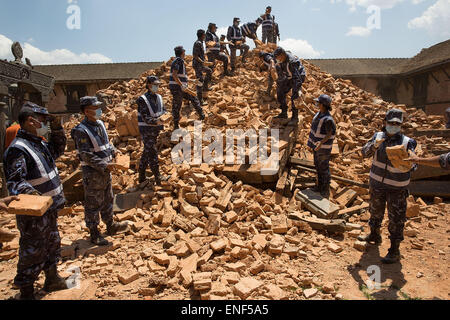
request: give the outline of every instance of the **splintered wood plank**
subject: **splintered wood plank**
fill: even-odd
[[[339,211],[339,207],[332,203],[327,199],[323,198],[320,194],[315,192],[310,189],[306,189],[298,192],[297,195],[297,199],[303,203],[307,209],[308,209],[314,214],[320,218],[326,219],[330,218]]]

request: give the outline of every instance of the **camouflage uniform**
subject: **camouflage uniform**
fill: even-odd
[[[144,145],[144,150],[140,161],[139,172],[141,176],[145,176],[145,172],[148,166],[150,166],[150,168],[155,177],[159,175],[159,170],[158,151],[156,147],[159,134],[164,128],[156,125],[157,119],[161,116],[157,114],[157,107],[156,107],[158,96],[148,91],[145,95],[147,100],[151,105],[155,117],[151,114],[148,106],[142,96],[137,100],[138,108],[138,112],[139,128]],[[161,97],[161,115],[166,112]]]
[[[274,31],[274,22],[275,18],[273,15],[269,14],[264,14],[264,15],[260,17],[263,19],[262,28],[262,42],[265,43],[274,43],[274,36],[275,38]]]
[[[193,50],[193,67],[195,71],[196,77],[198,81],[197,88],[197,96],[200,102],[203,102],[203,92],[208,86],[211,80],[212,76],[212,69],[208,67],[204,66],[204,64],[195,59],[199,57],[202,61],[206,61],[205,58],[205,54],[202,41],[199,40],[195,42]],[[205,72],[206,76],[203,76]]]
[[[417,145],[416,141],[407,137],[400,133],[390,137],[384,131],[375,135],[363,148],[363,154],[365,158],[375,156],[370,175],[370,209],[371,217],[369,223],[372,230],[379,230],[383,220],[387,203],[389,222],[390,240],[398,243],[404,240],[403,230],[406,222],[407,198],[409,194],[407,188],[409,182],[411,171],[403,173],[396,171],[387,157],[386,148],[404,144],[408,150],[414,151]],[[374,147],[377,135],[382,136],[386,139],[376,151]],[[413,171],[418,167],[415,165],[412,170]]]
[[[40,194],[45,195],[49,189],[59,185],[52,196],[53,204],[42,217],[22,216],[16,215],[17,226],[21,235],[19,243],[19,259],[17,267],[17,274],[14,280],[15,285],[21,288],[33,285],[42,270],[46,271],[57,265],[60,259],[60,237],[57,224],[58,210],[64,208],[65,200],[58,174],[52,179],[53,185],[49,182],[36,186],[31,185],[36,173],[39,169],[36,162],[30,154],[16,147],[15,142],[22,138],[31,146],[38,156],[45,160],[44,166],[56,171],[55,160],[64,153],[66,142],[64,130],[60,129],[51,131],[49,142],[43,142],[41,138],[32,135],[23,130],[19,130],[15,140],[5,154],[4,161],[4,168],[8,189],[11,195],[28,194]]]
[[[248,45],[244,43],[245,39],[240,28],[234,26],[230,26],[228,30],[227,37],[228,41],[234,43],[229,45],[231,53],[231,67],[232,71],[234,71],[236,67],[236,57],[237,49],[241,51],[242,62],[245,63],[248,53],[249,49]],[[242,42],[242,44],[238,45],[236,45],[237,40]]]
[[[102,153],[93,151],[94,146],[89,135],[81,126],[85,126],[98,141],[100,146],[109,144],[109,139],[106,132],[104,132],[99,122],[94,122],[84,119],[81,124],[72,130],[71,134],[77,148],[79,157],[82,163],[83,183],[85,195],[85,220],[86,226],[90,229],[95,228],[100,224],[99,212],[104,223],[108,226],[113,223],[113,200],[112,179],[111,174],[107,166],[115,156],[115,149],[112,145]]]

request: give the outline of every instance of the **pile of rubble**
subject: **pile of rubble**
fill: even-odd
[[[288,267],[298,261],[316,261],[323,250],[338,254],[343,249],[336,240],[314,232],[316,226],[300,219],[314,216],[297,197],[286,197],[283,191],[262,190],[238,181],[231,181],[220,172],[224,165],[190,164],[174,165],[171,160],[170,130],[162,134],[159,142],[161,170],[172,178],[160,187],[145,190],[137,182],[137,166],[143,147],[137,126],[137,110],[136,99],[145,92],[145,78],[150,75],[158,75],[163,81],[160,90],[169,113],[163,120],[168,130],[171,125],[171,96],[167,86],[172,58],[159,68],[143,74],[139,79],[114,84],[98,93],[109,99],[108,110],[104,118],[110,137],[117,148],[131,159],[131,168],[113,172],[113,187],[115,192],[124,194],[141,190],[141,195],[135,207],[117,215],[119,221],[129,221],[132,227],[128,234],[115,236],[112,245],[102,248],[92,247],[79,237],[85,229],[83,218],[83,208],[79,202],[61,212],[63,256],[74,261],[92,277],[97,277],[99,287],[103,287],[97,298],[117,297],[116,285],[130,285],[139,279],[139,296],[153,296],[166,287],[181,294],[180,298],[189,297],[189,287],[200,293],[201,299],[247,299],[257,294],[271,299],[310,298],[318,293],[318,284],[312,269],[294,270]],[[305,147],[313,114],[313,99],[323,93],[331,95],[334,101],[333,115],[338,125],[337,145],[340,155],[331,163],[333,173],[366,184],[370,160],[361,161],[360,148],[381,127],[385,111],[394,106],[354,86],[350,81],[335,78],[304,61],[308,76],[303,88],[302,118],[294,156],[305,161],[311,160],[311,154]],[[238,70],[235,77],[220,79],[221,65],[214,72],[215,83],[209,93],[205,113],[209,114],[203,129],[259,129],[278,126],[272,119],[279,113],[276,101],[264,94],[267,84],[266,74],[261,74],[256,62],[259,48],[250,53],[249,62]],[[368,191],[361,187],[348,188],[348,184],[333,181],[332,200],[339,208],[339,217],[348,219],[344,230],[353,238],[360,234],[362,225],[357,223],[367,221]],[[441,117],[428,117],[421,111],[407,110],[409,115],[406,126],[407,130],[443,126]],[[63,179],[72,179],[79,165],[72,141],[68,152],[56,162]],[[428,206],[421,200],[410,199],[412,210],[434,216],[448,205],[441,203],[434,207]],[[180,124],[192,133],[196,116],[189,106],[185,106]],[[447,142],[420,138],[420,154],[429,154],[433,144]],[[322,293],[339,297],[333,283],[321,283]],[[188,77],[195,80],[191,55],[186,59]],[[68,135],[79,120],[76,116],[64,125]],[[295,178],[302,176],[311,182],[315,174],[297,170]],[[305,288],[304,292],[286,292],[296,284]],[[355,243],[357,250],[364,250],[365,244]],[[81,186],[78,175],[74,187]],[[356,212],[363,215],[351,217]]]

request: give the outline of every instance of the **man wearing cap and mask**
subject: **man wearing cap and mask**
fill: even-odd
[[[194,44],[193,49],[193,66],[197,79],[197,96],[202,106],[207,104],[203,99],[203,92],[210,91],[209,84],[211,81],[213,71],[208,67],[211,67],[214,63],[205,60],[205,56],[204,43],[206,35],[204,30],[197,30],[197,40]]]
[[[182,46],[178,46],[174,49],[176,57],[172,63],[171,68],[171,72],[169,84],[169,88],[173,97],[173,103],[172,112],[174,124],[174,130],[179,129],[179,125],[181,108],[184,99],[188,100],[193,103],[196,111],[202,121],[205,119],[205,116],[200,102],[198,98],[188,92],[188,78],[184,59],[185,57],[185,50]]]
[[[210,23],[208,27],[208,31],[206,33],[206,38],[205,38],[207,49],[207,53],[208,61],[215,64],[216,59],[223,62],[224,70],[222,77],[230,75],[228,68],[229,61],[227,55],[221,51],[221,46],[219,38],[216,34],[217,28],[216,24]],[[211,70],[214,70],[214,65],[213,65]]]
[[[43,269],[46,277],[44,290],[48,292],[67,289],[65,281],[58,274],[57,265],[60,259],[60,238],[57,221],[58,211],[64,207],[65,201],[63,190],[55,160],[63,154],[66,146],[66,139],[60,118],[50,116],[46,109],[28,101],[20,111],[18,120],[21,127],[14,140],[6,151],[4,157],[4,169],[8,190],[11,195],[27,194],[49,196],[53,198],[53,204],[42,217],[22,216],[16,215],[17,225],[20,232],[20,238],[19,259],[17,267],[17,274],[13,283],[20,288],[21,299],[34,300],[34,283]],[[44,141],[41,136],[48,136],[50,130],[48,142]]]
[[[167,113],[166,112],[162,96],[158,94],[159,87],[161,83],[156,76],[149,76],[147,79],[147,90],[149,91],[137,99],[138,109],[138,118],[139,128],[144,146],[144,150],[140,161],[139,170],[139,183],[142,183],[146,181],[146,170],[149,165],[155,179],[156,184],[160,185],[162,181],[167,181],[168,177],[161,176],[159,168],[158,153],[156,146],[159,133],[164,129],[164,125],[160,122],[160,117]]]
[[[330,113],[332,106],[331,107],[332,99],[327,95],[321,95],[319,98],[314,100],[317,104],[316,105],[319,109],[319,111],[315,116],[312,122],[308,143],[307,145],[314,151],[314,162],[318,176],[317,179],[317,185],[313,190],[320,193],[325,198],[329,198],[330,192],[331,175],[329,165],[332,149],[336,133],[336,125],[334,120]]]
[[[240,18],[234,18],[233,25],[228,28],[227,39],[232,43],[229,45],[231,53],[231,72],[234,73],[236,66],[236,54],[237,50],[240,50],[242,59],[242,63],[246,63],[246,58],[249,50],[249,46],[245,44],[245,38],[242,34],[242,32],[239,26],[240,24]]]
[[[84,204],[85,210],[85,223],[90,232],[90,240],[94,245],[104,246],[110,243],[102,237],[98,228],[100,221],[99,212],[103,221],[107,227],[107,234],[111,236],[119,232],[127,231],[128,225],[125,223],[120,223],[114,222],[113,215],[113,196],[111,171],[114,167],[112,161],[115,157],[116,153],[114,146],[110,143],[106,128],[101,119],[102,113],[101,104],[96,97],[84,97],[80,99],[80,109],[85,118],[81,123],[72,130],[71,134],[78,152],[78,156],[81,162],[85,200]]]
[[[288,119],[288,107],[286,99],[288,93],[292,90],[291,100],[292,114],[292,118],[288,125],[294,125],[298,123],[298,110],[295,105],[295,101],[300,97],[302,85],[306,78],[306,72],[299,58],[294,55],[290,52],[278,47],[273,54],[277,62],[277,66],[276,66],[278,75],[277,84],[277,98],[282,111],[275,119]]]
[[[382,259],[382,263],[388,264],[392,264],[400,261],[400,244],[404,239],[403,231],[406,220],[407,198],[409,194],[407,188],[410,182],[411,173],[418,167],[414,165],[411,170],[401,170],[394,167],[388,158],[385,148],[403,145],[410,152],[414,153],[418,143],[413,139],[402,134],[401,129],[404,116],[403,111],[396,109],[392,109],[387,112],[385,119],[385,126],[382,131],[375,134],[371,140],[363,148],[362,153],[365,158],[373,157],[372,167],[370,173],[370,209],[371,217],[369,223],[371,233],[369,235],[360,237],[359,240],[377,244],[381,244],[382,240],[380,229],[385,214],[386,202],[388,207],[389,227],[391,246],[386,257]]]
[[[263,19],[262,26],[262,42],[265,43],[274,43],[274,24],[275,18],[272,14],[271,16],[272,9],[269,5],[266,9],[266,13],[262,15],[261,14],[262,21]]]

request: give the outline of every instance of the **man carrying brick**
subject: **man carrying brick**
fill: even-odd
[[[43,269],[46,277],[44,290],[48,292],[67,289],[65,281],[58,275],[57,266],[60,259],[61,244],[57,221],[58,211],[64,207],[65,199],[55,160],[63,154],[66,146],[66,137],[59,118],[50,116],[46,109],[29,102],[24,105],[19,114],[18,120],[21,127],[15,139],[5,153],[4,160],[4,170],[10,195],[28,194],[48,196],[52,197],[53,204],[41,217],[16,215],[17,226],[20,232],[20,238],[19,259],[17,267],[17,274],[13,282],[20,290],[22,300],[34,300],[34,283]],[[48,135],[50,122],[50,132],[48,142],[44,141],[42,137]]]
[[[267,71],[268,71],[268,87],[266,93],[269,97],[271,94],[274,81],[274,78],[276,78],[276,66],[275,59],[273,55],[273,54],[265,52],[261,52],[259,53],[260,65],[260,72]]]
[[[216,24],[210,23],[208,27],[208,31],[206,33],[206,37],[205,39],[207,47],[207,53],[208,61],[213,63],[212,71],[214,70],[214,66],[216,59],[223,62],[224,71],[222,77],[230,75],[228,70],[228,66],[229,62],[228,57],[221,49],[221,41],[225,41],[225,37],[223,35],[223,40],[219,38],[216,34],[217,28]]]
[[[170,77],[169,88],[173,97],[173,105],[172,112],[174,124],[174,130],[180,129],[179,128],[180,115],[183,99],[189,100],[190,102],[194,104],[194,107],[200,118],[203,121],[205,118],[199,99],[189,92],[188,85],[188,78],[185,64],[184,60],[185,54],[185,49],[181,46],[179,46],[174,49],[176,57],[172,63],[171,68],[171,73]]]
[[[242,32],[239,26],[240,22],[240,18],[234,18],[233,25],[229,27],[227,35],[227,39],[232,43],[229,45],[231,53],[231,69],[232,75],[236,68],[236,56],[237,50],[240,50],[242,59],[242,63],[245,64],[247,55],[249,50],[249,46],[245,44],[245,38],[242,34]]]
[[[387,202],[389,221],[389,228],[391,246],[386,257],[382,259],[382,263],[387,264],[392,264],[400,261],[400,252],[399,248],[401,243],[404,239],[404,227],[406,220],[407,200],[409,193],[407,188],[410,182],[412,172],[418,167],[414,165],[411,170],[401,170],[394,167],[388,157],[386,149],[393,146],[403,145],[405,149],[413,153],[417,146],[417,141],[402,134],[401,127],[404,118],[403,111],[396,109],[392,109],[387,112],[385,119],[385,126],[382,131],[375,134],[371,140],[364,146],[362,151],[364,158],[373,157],[372,167],[370,173],[370,209],[371,217],[369,222],[371,233],[367,236],[361,236],[358,240],[381,245],[382,239],[380,230],[384,215]]]
[[[100,120],[102,113],[101,104],[96,97],[84,97],[80,99],[81,113],[86,117],[79,125],[72,130],[71,135],[75,143],[81,163],[83,178],[83,182],[85,197],[85,223],[90,232],[90,239],[93,244],[103,246],[110,244],[107,240],[103,238],[99,231],[98,226],[100,222],[99,213],[107,227],[107,233],[111,236],[119,232],[127,231],[128,227],[127,223],[120,223],[114,222],[113,215],[113,196],[111,171],[114,167],[112,161],[115,157],[116,151],[113,145],[109,142],[109,138],[104,123]]]
[[[245,24],[241,26],[241,31],[243,36],[249,38],[253,40],[256,40],[257,38],[257,30],[260,25],[261,25],[263,19],[259,18],[254,22],[250,22]]]
[[[319,111],[314,118],[311,125],[311,130],[308,142],[308,146],[314,151],[314,162],[318,176],[317,179],[317,185],[313,190],[320,193],[323,197],[328,199],[330,195],[331,172],[330,171],[329,164],[333,145],[336,133],[336,125],[334,120],[330,113],[332,106],[331,107],[332,99],[327,95],[322,95],[317,99],[315,99]]]
[[[157,93],[161,83],[156,76],[149,76],[147,79],[147,88],[148,92],[143,95],[137,100],[138,108],[138,118],[139,128],[144,146],[144,150],[140,161],[139,170],[139,183],[142,183],[146,181],[146,172],[147,166],[149,166],[155,178],[156,185],[160,185],[162,181],[167,181],[168,177],[161,176],[159,169],[158,156],[158,152],[156,146],[159,133],[164,130],[164,126],[161,122],[160,119],[166,112],[163,101],[162,96]]]
[[[205,60],[205,54],[204,43],[206,36],[205,30],[197,30],[197,40],[194,44],[193,51],[193,66],[197,79],[197,96],[202,106],[207,105],[207,104],[203,99],[203,92],[210,91],[209,84],[211,80],[213,71],[209,68],[215,64]]]
[[[292,89],[291,101],[292,113],[292,118],[288,125],[294,125],[298,124],[298,110],[295,105],[295,100],[299,99],[301,92],[302,86],[306,78],[306,71],[298,57],[280,47],[278,47],[274,52],[274,57],[277,61],[277,71],[278,75],[277,86],[277,96],[282,112],[275,119],[287,119],[288,115],[287,95]]]

